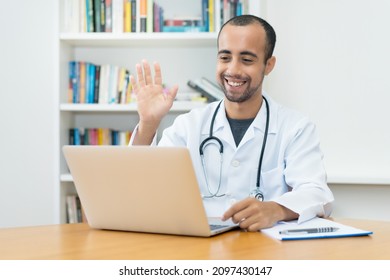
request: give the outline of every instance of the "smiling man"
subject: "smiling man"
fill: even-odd
[[[137,79],[131,76],[131,82],[137,96],[138,110],[140,120],[130,140],[130,145],[183,146],[189,148],[208,216],[218,216],[224,220],[231,219],[243,229],[254,231],[273,226],[278,221],[295,219],[305,221],[316,216],[325,217],[331,213],[333,196],[327,184],[319,138],[314,124],[301,114],[278,104],[262,90],[264,77],[272,72],[276,62],[273,52],[276,40],[274,29],[263,19],[250,15],[243,15],[231,19],[223,25],[218,36],[218,45],[216,78],[225,96],[223,100],[212,103],[177,117],[172,126],[165,130],[160,141],[156,144],[156,131],[162,119],[168,112],[178,91],[178,87],[174,87],[167,93],[163,93],[161,68],[158,63],[154,64],[154,78],[149,64],[145,61],[137,65]]]

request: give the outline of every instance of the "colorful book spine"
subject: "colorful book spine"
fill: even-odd
[[[164,11],[163,7],[159,5],[157,0],[67,0],[64,5],[65,10],[64,15],[64,23],[66,32],[99,32],[112,32],[116,33],[145,32],[149,33],[154,32],[216,32],[219,27],[233,16],[240,15],[248,12],[249,0],[198,0],[201,7],[201,12],[202,24],[192,30],[187,28],[183,29],[184,30],[170,27],[164,29],[164,20],[173,20],[164,18]],[[73,22],[78,21],[77,28]]]
[[[147,30],[147,0],[139,0],[140,9],[139,16],[140,32],[146,32]]]
[[[124,0],[124,17],[123,30],[126,34],[127,33],[131,32],[131,1],[129,0]]]
[[[101,7],[100,3],[101,1],[99,0],[92,0],[94,1],[93,3],[94,27],[94,32],[102,32],[101,27],[101,23],[100,25],[101,19],[100,20],[101,13],[100,9]]]
[[[137,5],[137,1],[135,0],[131,0],[131,32],[137,32],[139,29],[139,25],[137,21],[137,14],[139,9],[139,5]]]
[[[80,76],[79,93],[79,103],[85,103],[86,87],[86,66],[85,62],[79,62]]]
[[[106,0],[100,0],[100,28],[101,32],[105,32],[106,30]]]
[[[154,6],[154,0],[146,0],[147,2],[146,12],[147,16],[146,28],[146,32],[151,33],[153,32],[154,26],[153,28],[154,22],[153,18],[154,14],[153,12]]]
[[[85,0],[86,4],[86,31],[89,32],[93,32],[95,31],[94,24],[95,26],[94,19],[94,14],[93,1],[95,0]]]
[[[90,62],[78,61],[69,61],[68,64],[69,70],[68,75],[68,94],[67,99],[68,103],[86,103],[90,104],[94,103],[107,104],[125,104],[131,102],[131,86],[129,82],[129,77],[130,71],[122,67],[111,65],[96,65]]]
[[[107,128],[69,128],[69,145],[128,145],[132,132],[127,130],[119,130]]]
[[[123,33],[124,31],[124,0],[112,0],[112,32],[115,33]]]
[[[112,2],[114,0],[105,0],[105,6],[106,10],[105,15],[105,32],[112,32],[113,26],[112,15],[112,11],[113,7]]]

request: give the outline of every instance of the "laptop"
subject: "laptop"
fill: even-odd
[[[183,147],[119,146],[63,146],[63,152],[70,171],[73,177],[74,183],[90,227],[100,229],[154,233],[209,237],[232,229],[238,226],[230,221],[223,222],[218,218],[207,218],[189,151]]]

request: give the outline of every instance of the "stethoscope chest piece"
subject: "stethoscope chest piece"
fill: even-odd
[[[264,201],[264,197],[263,193],[257,190],[254,190],[256,191],[252,191],[250,194],[250,198],[251,197],[255,198],[260,201]]]

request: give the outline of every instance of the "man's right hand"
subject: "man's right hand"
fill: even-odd
[[[162,78],[160,65],[156,62],[154,65],[155,76],[153,81],[150,64],[144,59],[141,64],[136,64],[137,78],[137,82],[134,76],[130,76],[130,81],[137,100],[137,107],[140,120],[136,137],[133,143],[135,145],[150,145],[162,119],[169,111],[172,106],[178,90],[177,84],[168,91],[164,92],[162,84]]]

